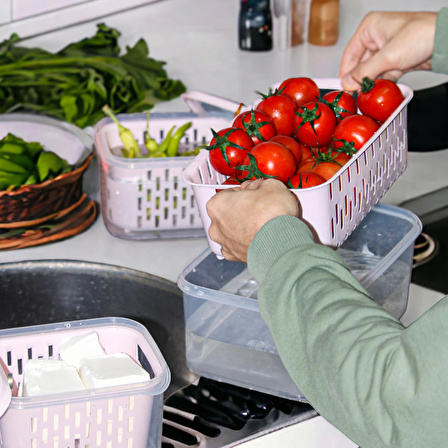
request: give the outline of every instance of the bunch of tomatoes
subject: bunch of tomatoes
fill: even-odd
[[[277,89],[262,97],[258,105],[250,110],[237,114],[231,126],[218,131],[212,130],[213,137],[208,146],[210,163],[215,170],[227,176],[225,184],[239,184],[246,180],[261,178],[275,178],[282,181],[290,188],[306,188],[319,185],[333,177],[364,145],[378,130],[381,125],[400,105],[405,98],[394,81],[379,79],[374,81],[364,77],[362,86],[355,96],[343,90],[330,91],[323,94],[314,80],[305,76],[285,79]]]

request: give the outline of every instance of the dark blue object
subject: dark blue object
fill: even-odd
[[[241,3],[239,18],[239,46],[241,50],[256,51],[266,51],[271,50],[273,45],[272,40],[272,17],[269,0],[242,0]]]

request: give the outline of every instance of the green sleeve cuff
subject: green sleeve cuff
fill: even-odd
[[[439,73],[443,73],[448,74],[448,8],[442,8],[439,12],[437,17],[434,47],[432,58],[432,71]]]
[[[288,215],[283,215],[272,219],[265,224],[256,234],[249,248],[248,255],[248,267],[251,274],[257,281],[261,281],[277,259],[290,250],[304,245],[315,244],[310,230],[303,222],[296,217]]]

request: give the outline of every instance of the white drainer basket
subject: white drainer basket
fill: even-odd
[[[109,232],[116,236],[128,239],[141,239],[191,237],[204,237],[204,230],[191,187],[183,180],[183,171],[193,157],[146,158],[140,159],[126,159],[120,156],[121,143],[116,125],[109,119],[104,119],[98,124],[94,137],[95,146],[100,162],[101,194],[101,205],[103,220]],[[178,113],[174,114],[153,114],[150,118],[150,135],[160,143],[173,125],[178,127],[188,121],[192,121],[192,125],[180,143],[187,149],[209,143],[212,137],[211,128],[221,129],[228,126],[231,120],[230,114],[222,114],[214,116],[201,116],[191,113]],[[119,121],[130,130],[142,145],[146,124],[146,114],[118,115]]]
[[[310,228],[319,242],[332,247],[339,247],[353,231],[371,209],[381,198],[406,169],[408,148],[407,133],[407,105],[414,94],[408,86],[399,85],[405,97],[403,102],[378,131],[337,174],[323,184],[312,188],[292,190],[299,199],[300,217]],[[226,178],[214,170],[210,164],[208,151],[203,150],[188,166],[184,172],[184,179],[193,189],[210,247],[214,253],[221,257],[221,247],[207,236],[210,222],[206,209],[206,203],[216,192],[216,187]],[[202,102],[214,102],[213,96],[198,92],[188,93],[185,99],[191,108],[200,112]],[[341,89],[340,81],[335,79],[315,80],[322,89]],[[233,188],[234,185],[224,185],[219,188]],[[219,99],[215,103],[223,105]],[[200,103],[194,102],[196,97]]]
[[[170,372],[155,342],[142,325],[129,319],[119,318],[101,318],[67,323],[41,325],[0,331],[0,354],[3,370],[13,378],[16,385],[21,382],[23,369],[30,358],[58,359],[59,347],[63,339],[85,332],[96,331],[106,353],[124,352],[140,363],[150,374],[152,380],[136,384],[79,392],[47,395],[40,397],[12,397],[8,407],[0,420],[2,448],[155,448],[160,446],[162,425],[163,393],[170,383]]]

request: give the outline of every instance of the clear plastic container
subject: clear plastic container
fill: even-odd
[[[3,369],[1,380],[2,391],[7,378],[14,381],[13,393],[8,406],[2,401],[6,394],[2,394],[1,410],[7,409],[0,419],[2,448],[82,448],[86,447],[135,448],[159,448],[161,443],[163,404],[163,393],[170,383],[170,371],[154,340],[144,326],[130,319],[109,317],[88,320],[0,330],[0,359]],[[58,359],[59,347],[63,339],[95,330],[106,353],[122,352],[127,354],[140,364],[150,375],[151,379],[140,383],[69,393],[46,395],[39,397],[22,397],[14,396],[22,379],[23,369],[30,358]]]
[[[250,275],[245,264],[218,259],[208,248],[182,272],[178,280],[178,286],[183,292],[186,329],[186,358],[189,369],[201,376],[293,400],[307,401],[287,372],[279,356],[270,332],[260,315],[256,298],[258,285]],[[414,242],[421,230],[421,222],[412,212],[393,206],[377,205],[338,250],[349,266],[352,272],[377,303],[394,316],[400,318],[406,310],[410,285]]]
[[[101,207],[103,220],[109,233],[120,238],[136,240],[143,239],[197,237],[204,237],[203,225],[195,201],[191,186],[183,180],[183,171],[193,157],[140,158],[128,159],[122,157],[120,150],[122,146],[117,127],[108,117],[98,123],[94,131],[94,141],[99,163],[101,186]],[[180,142],[181,147],[187,151],[201,145],[208,144],[212,137],[211,128],[220,129],[228,126],[231,120],[231,114],[209,114],[181,113],[151,113],[149,133],[159,144],[173,125],[180,126],[189,121],[193,123]],[[131,130],[137,141],[142,145],[147,124],[146,114],[117,115],[121,124]]]

